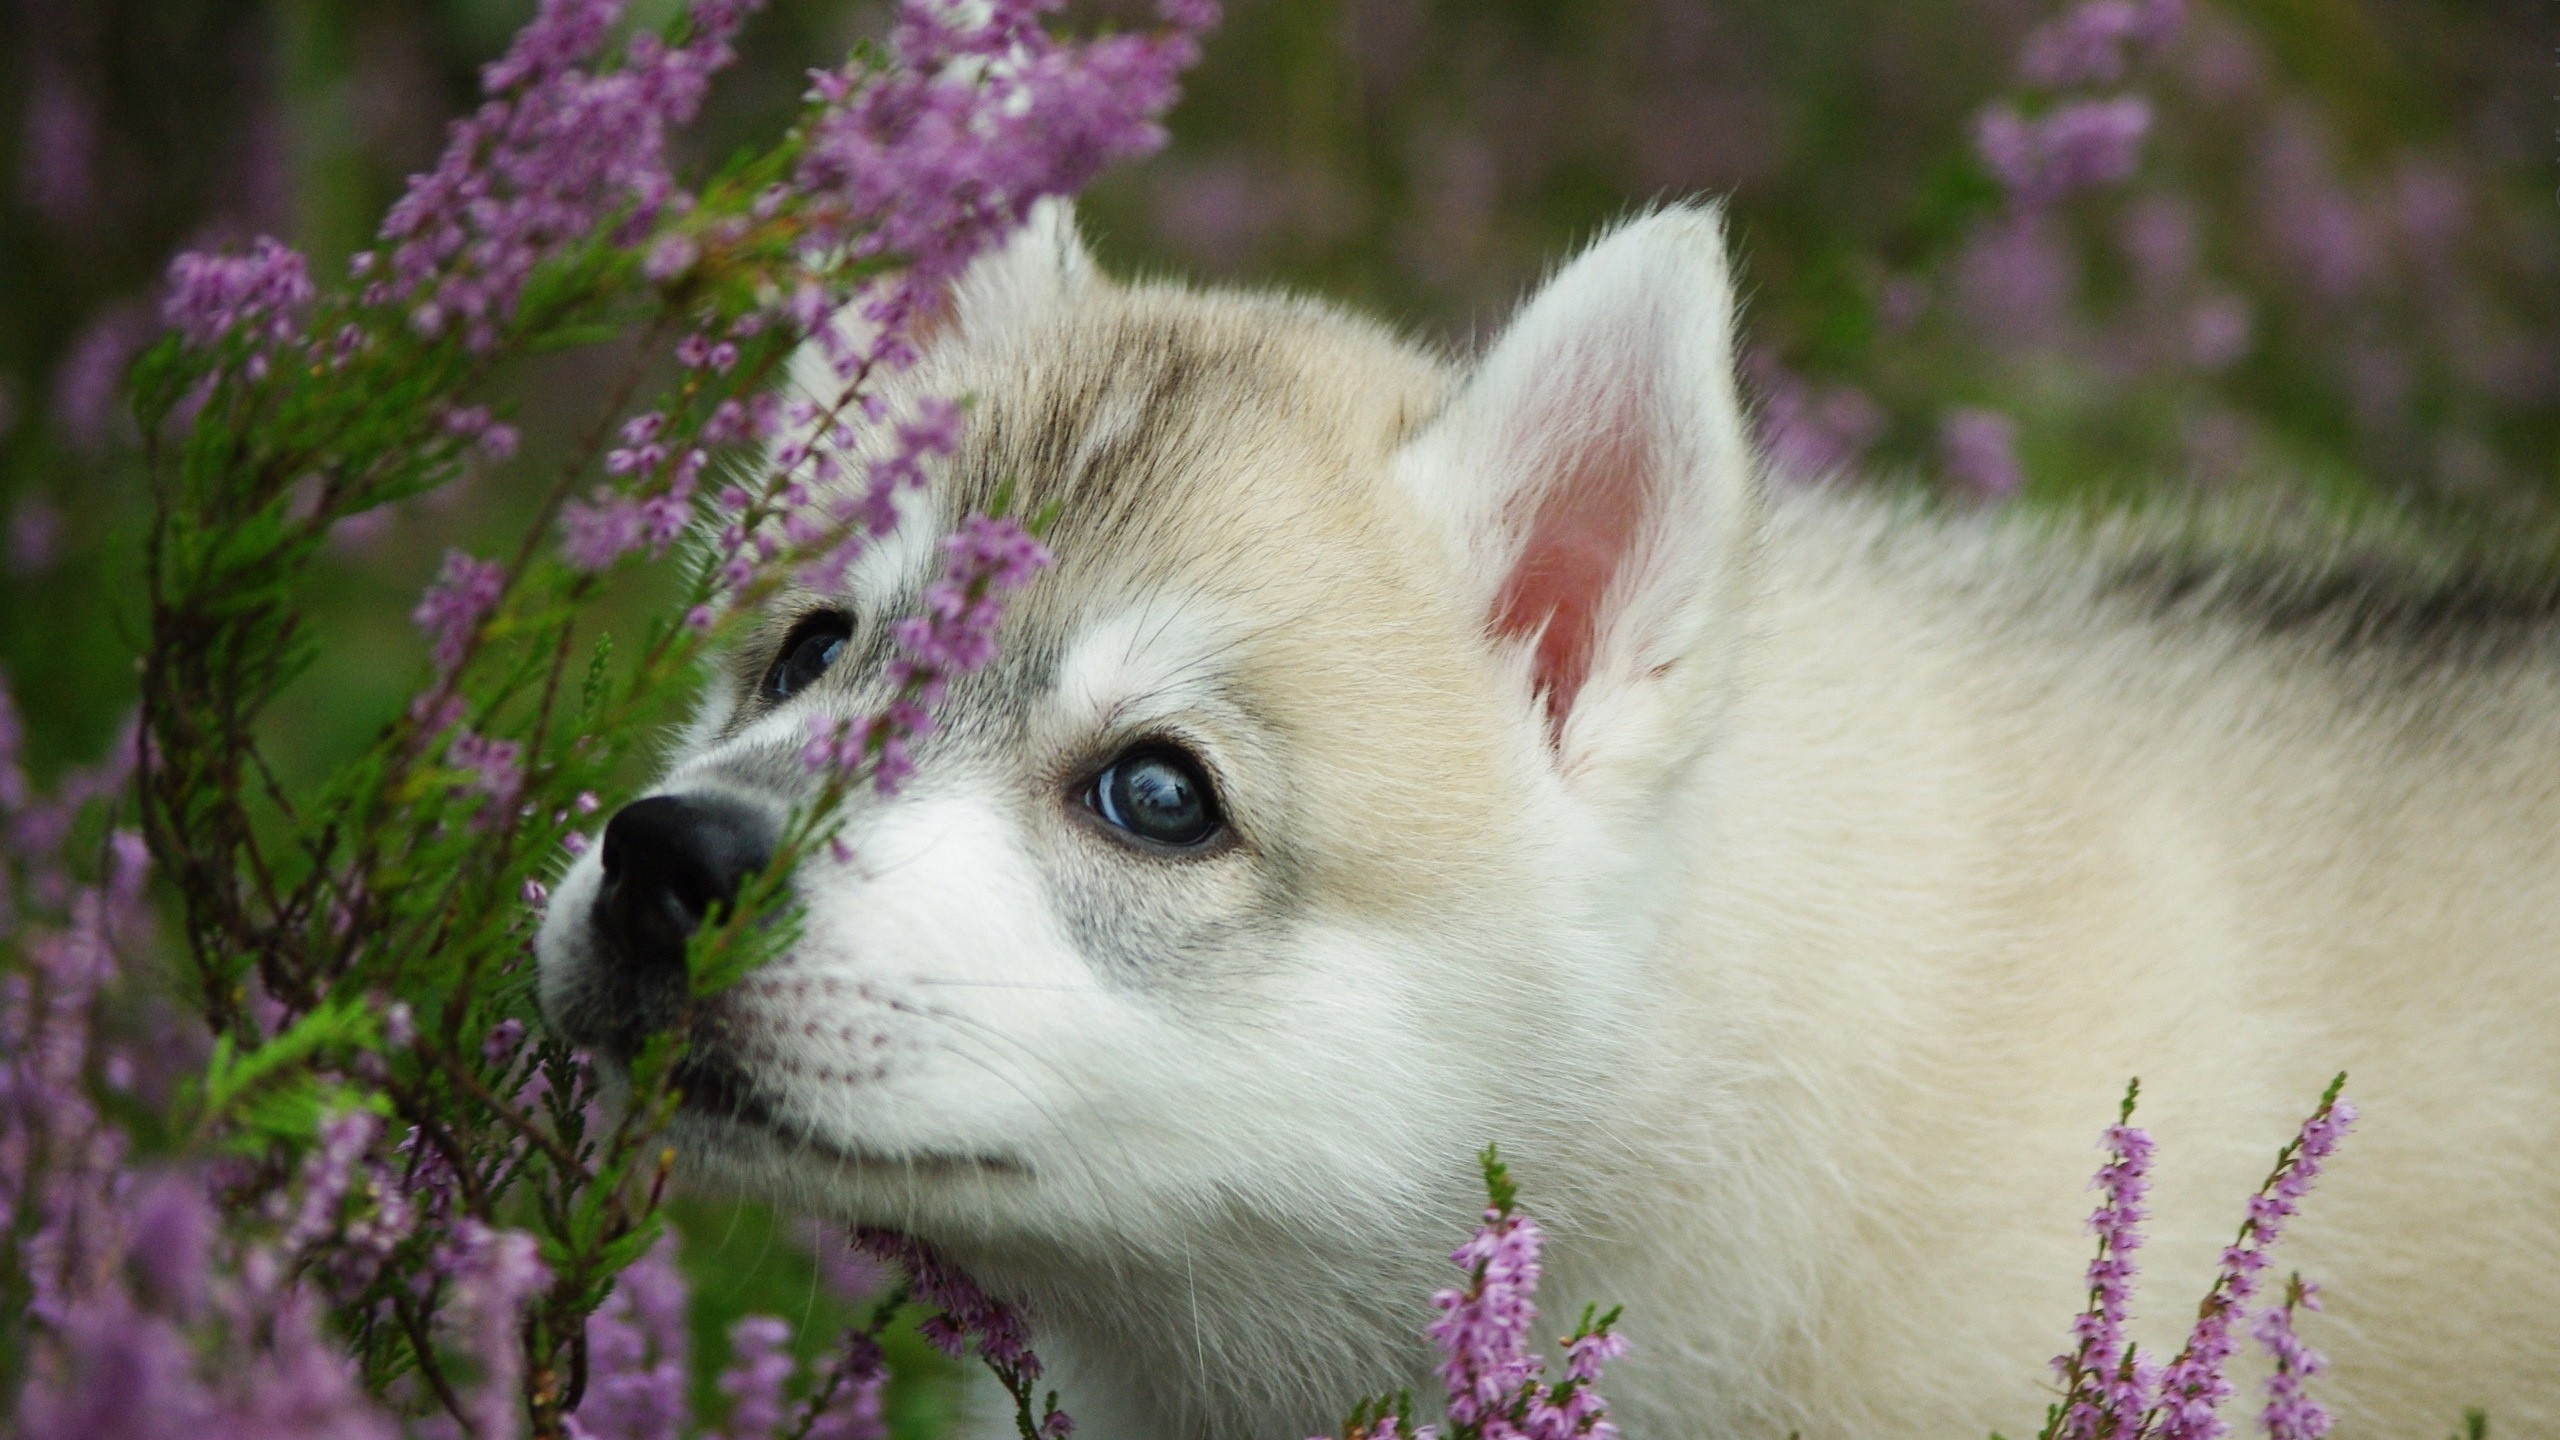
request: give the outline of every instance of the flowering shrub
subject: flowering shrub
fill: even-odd
[[[2090,1305],[2072,1325],[2077,1347],[2053,1361],[2065,1393],[2051,1410],[2039,1440],[2213,1440],[2229,1431],[2217,1410],[2233,1389],[2223,1373],[2236,1348],[2235,1326],[2244,1320],[2274,1246],[2357,1112],[2341,1095],[2346,1077],[2340,1073],[2295,1137],[2281,1149],[2267,1178],[2246,1203],[2244,1219],[2232,1244],[2226,1247],[2184,1347],[2165,1364],[2137,1355],[2124,1336],[2152,1150],[2151,1138],[2130,1124],[2139,1085],[2129,1086],[2117,1123],[2101,1137],[2110,1158],[2092,1182],[2104,1198],[2088,1223],[2100,1242],[2088,1271]],[[2302,1383],[2324,1363],[2295,1337],[2291,1326],[2297,1309],[2318,1309],[2317,1286],[2295,1275],[2288,1281],[2280,1303],[2263,1311],[2249,1326],[2277,1363],[2261,1418],[2270,1440],[2315,1440],[2329,1430],[2329,1416],[2305,1394]]]

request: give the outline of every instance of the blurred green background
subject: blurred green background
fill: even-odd
[[[1088,232],[1115,269],[1289,285],[1364,306],[1460,349],[1490,332],[1527,285],[1597,226],[1659,197],[1727,196],[1745,297],[1744,364],[1765,440],[1787,469],[1928,490],[1955,505],[2101,506],[2157,495],[2264,495],[2307,508],[2387,511],[2425,526],[2526,537],[2560,533],[2560,11],[2547,0],[2194,0],[2179,39],[2128,77],[2158,118],[2138,174],[2038,219],[2008,218],[1969,148],[1973,117],[2018,86],[2019,43],[2060,0],[1237,0],[1189,89],[1163,156],[1104,181],[1083,207]],[[143,480],[115,391],[123,366],[155,331],[155,287],[173,251],[278,234],[334,274],[461,109],[532,0],[0,0],[0,656],[27,717],[36,772],[94,753],[131,701]],[[522,460],[341,534],[324,626],[326,666],[286,707],[296,756],[315,775],[366,737],[415,688],[424,651],[405,616],[446,545],[494,546],[570,430],[591,416],[606,355],[563,355],[510,379],[528,440]],[[691,142],[697,162],[774,134],[792,113],[805,74],[882,24],[877,3],[774,0]],[[685,1212],[707,1343],[741,1306],[797,1317],[824,1302],[804,1251],[768,1217],[695,1201]],[[1988,415],[2014,445],[1987,467],[1950,421]],[[1134,19],[1134,0],[1071,11],[1093,24]],[[901,1393],[921,1429],[938,1402],[930,1385]],[[662,19],[676,0],[638,0],[638,21]]]

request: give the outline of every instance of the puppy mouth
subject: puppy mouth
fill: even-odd
[[[698,1051],[679,1063],[672,1079],[680,1098],[679,1113],[694,1120],[753,1134],[794,1151],[845,1166],[917,1175],[992,1174],[1028,1178],[1032,1170],[1019,1159],[1006,1155],[943,1151],[882,1152],[839,1144],[786,1117],[750,1076],[726,1058]]]

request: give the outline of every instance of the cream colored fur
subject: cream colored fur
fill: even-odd
[[[857,816],[854,864],[805,871],[810,943],[724,999],[715,1034],[770,1081],[787,1136],[696,1116],[686,1139],[703,1172],[793,1202],[925,1234],[1030,1308],[1068,1404],[1095,1440],[1298,1440],[1378,1390],[1433,1392],[1418,1331],[1474,1204],[1473,1151],[1499,1141],[1549,1235],[1548,1319],[1619,1303],[1635,1350],[1605,1387],[1630,1437],[1973,1437],[2034,1432],[2081,1292],[2096,1138],[2133,1074],[2161,1156],[2139,1308],[2144,1347],[2170,1350],[2275,1150],[2339,1068],[2365,1113],[2278,1259],[2324,1282],[2330,1309],[2304,1322],[2344,1435],[2434,1440],[2475,1404],[2509,1437],[2560,1430],[2560,647],[2529,617],[2391,621],[2389,596],[2269,615],[2266,595],[2316,591],[2317,555],[2269,591],[2208,573],[2190,587],[2137,527],[2075,532],[1762,481],[1731,384],[1731,304],[1713,212],[1671,209],[1622,226],[1560,274],[1478,364],[1452,363],[1314,303],[1103,280],[1057,213],[974,275],[907,392],[973,395],[969,445],[910,516],[923,535],[1012,482],[1028,505],[1059,501],[1058,565],[1008,617],[1006,662],[957,689],[915,786]],[[1605,574],[1587,680],[1553,724],[1531,656],[1539,637],[1493,623],[1542,503],[1610,446],[1640,472],[1640,523]],[[792,612],[841,602],[873,637],[931,571],[911,534],[839,596],[797,596],[711,699],[662,789],[714,786],[789,804],[809,705],[862,714],[880,692],[858,673],[771,714],[750,693]],[[1193,861],[1129,854],[1076,812],[1076,780],[1138,734],[1192,745],[1220,785],[1237,844]],[[593,856],[565,878],[543,939],[547,1004],[586,966]]]

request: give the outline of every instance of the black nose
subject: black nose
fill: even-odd
[[[646,993],[673,988],[669,1003],[683,994],[687,941],[711,914],[734,903],[742,881],[770,860],[774,827],[760,809],[744,801],[719,794],[655,795],[618,810],[606,827],[601,856],[603,879],[594,914],[608,963],[620,967],[625,979]]]

